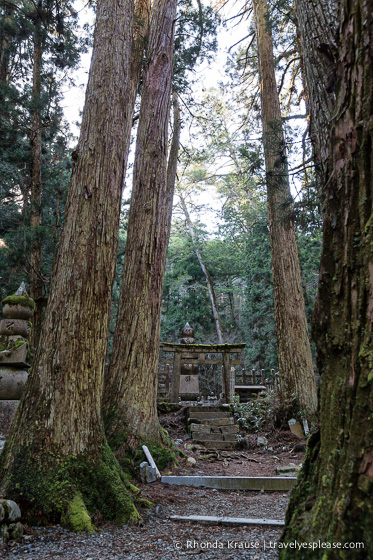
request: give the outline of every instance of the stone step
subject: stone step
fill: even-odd
[[[191,406],[187,409],[189,414],[193,412],[201,412],[222,411],[229,411],[227,405],[220,405],[213,404],[209,405],[197,405]]]
[[[233,450],[236,446],[236,442],[228,441],[223,441],[211,440],[213,441],[199,439],[198,443],[202,445],[207,449]],[[196,441],[197,443],[197,440],[193,440]]]
[[[225,417],[223,418],[210,418],[206,419],[192,418],[188,421],[192,424],[190,425],[197,424],[213,426],[223,426],[234,425],[234,419],[231,417]]]
[[[193,432],[192,435],[192,439],[197,442],[198,441],[204,440],[215,441],[237,441],[237,439],[236,434],[211,433],[201,432]]]
[[[261,491],[287,491],[291,490],[296,480],[296,477],[248,477],[226,476],[162,476],[161,482],[172,485],[184,485],[188,486],[212,488],[226,490],[238,490]]]
[[[227,418],[230,416],[229,412],[220,411],[198,412],[200,411],[193,412],[195,411],[190,411],[189,416],[190,419],[198,419],[202,420],[209,419],[218,419]]]
[[[228,433],[235,434],[239,432],[238,426],[234,425],[222,426],[214,426],[203,424],[190,424],[190,432],[193,433],[199,432],[200,433]]]
[[[192,432],[192,439],[197,443],[199,443],[203,441],[224,441],[224,437],[222,433],[217,433],[197,432]]]

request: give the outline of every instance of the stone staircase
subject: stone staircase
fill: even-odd
[[[215,405],[197,405],[189,408],[188,413],[188,428],[194,443],[202,445],[208,449],[232,450],[236,447],[238,428],[234,423],[234,419],[226,408]]]

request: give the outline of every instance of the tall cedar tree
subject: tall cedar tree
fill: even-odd
[[[42,223],[41,197],[42,193],[42,103],[41,99],[42,67],[44,44],[42,19],[43,15],[42,11],[43,7],[42,0],[35,5],[35,14],[33,22],[33,74],[30,143],[31,166],[30,189],[30,214],[31,236],[30,259],[30,294],[36,303],[36,309],[33,322],[32,345],[36,348],[41,332],[43,301],[42,260],[42,248],[40,236],[40,227]]]
[[[171,195],[168,191],[167,174],[167,152],[168,128],[171,99],[174,31],[176,12],[176,0],[156,0],[152,13],[138,128],[133,178],[133,187],[129,217],[124,267],[117,321],[113,344],[113,348],[105,392],[105,404],[104,409],[109,442],[124,443],[124,435],[128,434],[142,440],[147,439],[160,440],[160,432],[156,406],[161,304],[166,257],[171,216],[167,202]],[[118,450],[117,457],[125,449],[125,445]]]
[[[364,549],[330,549],[281,551],[281,559],[342,558],[364,559],[373,557],[373,416],[372,412],[373,356],[372,324],[373,316],[373,226],[372,203],[373,187],[372,158],[373,112],[373,2],[364,0],[344,1],[340,5],[338,64],[334,69],[337,82],[336,104],[332,121],[328,164],[324,179],[325,208],[324,217],[324,237],[320,273],[319,291],[314,315],[313,334],[317,345],[320,370],[322,375],[321,390],[320,431],[310,438],[305,461],[292,495],[286,517],[286,527],[282,538],[285,543],[291,541],[364,542]],[[305,50],[308,30],[301,28],[301,39]],[[323,81],[309,87],[311,92],[326,86]],[[311,107],[316,107],[317,99],[311,97]]]
[[[102,423],[101,406],[104,361],[106,352],[112,287],[116,254],[122,184],[133,114],[128,111],[130,52],[132,38],[133,0],[101,0],[98,4],[92,59],[78,147],[73,156],[74,162],[65,214],[65,220],[39,346],[31,373],[21,400],[1,458],[1,485],[3,493],[19,502],[24,513],[43,520],[57,521],[76,529],[93,528],[87,511],[100,512],[103,517],[122,523],[138,517],[118,464],[106,442]]]
[[[282,124],[280,107],[276,84],[272,41],[267,0],[254,0],[255,24],[258,50],[264,150],[266,170],[267,198],[272,259],[273,284],[277,335],[281,398],[284,403],[291,402],[295,397],[294,410],[299,410],[312,423],[315,419],[317,408],[317,395],[307,323],[293,219],[285,142]]]

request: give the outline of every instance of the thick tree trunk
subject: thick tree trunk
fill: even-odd
[[[271,244],[273,280],[280,380],[280,391],[282,402],[289,403],[295,398],[294,408],[299,410],[310,422],[314,421],[317,410],[317,397],[305,308],[292,212],[291,197],[288,176],[287,157],[275,76],[272,38],[269,23],[269,14],[266,0],[254,0],[255,21],[258,49],[264,152],[265,156],[268,210]]]
[[[40,337],[43,311],[43,291],[44,287],[42,279],[42,253],[41,232],[42,218],[41,205],[42,183],[41,171],[42,161],[42,126],[41,103],[41,79],[43,48],[42,25],[42,2],[39,0],[36,11],[37,18],[34,24],[33,41],[33,75],[32,98],[30,142],[31,164],[30,201],[30,232],[31,236],[30,257],[30,294],[36,304],[36,308],[34,316],[32,334],[32,346],[36,349]]]
[[[217,304],[216,294],[211,276],[203,259],[200,251],[198,247],[198,244],[193,226],[184,197],[179,193],[181,204],[185,217],[191,239],[193,244],[194,250],[205,278],[210,300],[215,323],[215,326],[219,344],[223,344],[225,343],[223,330],[220,315]]]
[[[337,51],[336,41],[337,33],[338,0],[318,0],[318,2],[310,2],[310,0],[295,0],[295,4],[297,19],[297,27],[302,37],[301,44],[303,66],[305,71],[308,96],[308,103],[310,115],[310,131],[318,165],[320,165],[322,174],[325,175],[327,161],[329,154],[330,124],[335,103],[335,89],[336,85],[335,66]]]
[[[36,517],[61,521],[76,528],[91,528],[90,520],[82,504],[82,498],[90,511],[100,511],[103,516],[120,522],[138,517],[121,477],[121,471],[105,439],[101,417],[101,403],[104,361],[106,352],[112,287],[116,257],[121,195],[126,156],[128,152],[132,117],[127,105],[129,83],[130,49],[132,37],[133,5],[132,0],[101,0],[98,4],[92,59],[78,147],[73,156],[74,163],[65,212],[65,220],[40,341],[34,364],[1,458],[1,473],[2,487],[7,496],[14,498]],[[78,511],[83,508],[74,521],[74,506]]]
[[[373,284],[373,221],[372,206],[373,184],[372,162],[373,118],[373,1],[359,0],[352,3],[344,0],[341,4],[339,63],[336,68],[337,84],[337,99],[331,131],[330,154],[325,181],[324,239],[321,262],[319,290],[314,316],[313,333],[318,349],[320,371],[322,375],[321,390],[320,432],[310,440],[305,461],[289,505],[283,539],[285,543],[292,541],[342,542],[341,549],[325,549],[282,552],[281,558],[301,559],[316,558],[345,558],[364,559],[373,557],[373,423],[372,404],[373,362],[372,358]],[[344,543],[364,542],[364,549],[344,549]]]
[[[170,217],[167,202],[169,196],[166,178],[168,125],[170,111],[173,50],[173,31],[176,14],[176,0],[157,0],[153,6],[139,120],[133,178],[133,186],[127,236],[123,275],[117,321],[105,393],[104,411],[108,436],[120,456],[126,446],[126,434],[141,440],[150,439],[156,441],[160,439],[160,433],[156,405],[161,306]]]

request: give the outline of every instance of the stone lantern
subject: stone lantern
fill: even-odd
[[[181,332],[182,339],[181,337],[180,342],[182,344],[194,344],[195,340],[194,335],[194,329],[190,326],[188,322],[187,322]]]
[[[23,282],[15,294],[7,297],[2,301],[3,307],[3,318],[0,322],[0,430],[3,434],[7,432],[26,383],[30,366],[28,362],[29,352],[29,345],[28,341],[31,331],[31,320],[35,307],[33,299],[28,296]]]

